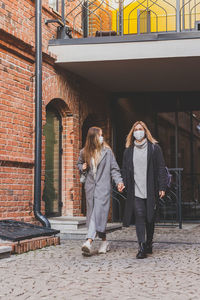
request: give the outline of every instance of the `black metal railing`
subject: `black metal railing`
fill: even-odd
[[[184,173],[182,177],[183,185],[183,190],[182,195],[183,193],[182,210],[184,220],[200,220],[200,174],[198,174]]]
[[[159,200],[158,202],[156,214],[156,223],[160,224],[171,225],[178,225],[181,230],[182,226],[182,219],[183,221],[182,212],[182,174],[183,168],[172,168],[168,170],[171,173],[172,177],[170,188],[167,189],[166,195],[163,200]],[[119,193],[115,185],[113,183],[112,202],[112,218],[114,222],[123,222],[123,214],[125,205],[126,197],[125,193]],[[133,221],[134,224],[134,218]]]
[[[140,34],[149,33],[181,32],[184,31],[196,31],[200,30],[200,0],[131,0],[133,1],[126,0],[49,0],[50,5],[61,14],[63,24],[59,27],[65,27],[64,29],[68,35],[70,26],[73,38],[106,35],[104,36],[115,35]]]
[[[172,176],[170,187],[167,188],[166,194],[163,200],[159,200],[158,206],[157,217],[157,222],[160,223],[170,223],[174,224],[178,223],[181,230],[182,226],[182,219],[183,221],[182,212],[182,173],[183,169],[181,168],[170,168],[169,171]]]

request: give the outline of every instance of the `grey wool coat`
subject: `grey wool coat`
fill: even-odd
[[[87,227],[89,226],[90,220],[94,208],[96,231],[99,232],[105,232],[108,216],[110,204],[111,183],[111,179],[114,180],[115,184],[118,185],[118,183],[123,182],[118,164],[117,163],[114,155],[112,151],[109,147],[104,146],[101,152],[99,163],[97,167],[96,178],[94,178],[93,171],[91,167],[87,170],[86,176],[85,187],[86,200],[87,214]],[[77,165],[81,174],[83,172],[82,167],[84,162],[83,155],[83,150],[81,150]]]

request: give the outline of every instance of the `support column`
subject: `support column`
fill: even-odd
[[[180,16],[180,0],[176,0],[176,31],[179,32],[181,31],[180,24],[181,23]]]
[[[177,208],[177,217],[179,221],[179,227],[181,230],[182,226],[182,212],[181,187],[181,174],[180,169],[175,171],[176,177],[176,190]],[[178,119],[178,106],[177,104],[175,115],[175,166],[176,170],[179,166],[178,165],[178,154],[179,150],[178,135],[178,126],[179,128]]]
[[[193,132],[193,114],[191,110],[190,115],[190,165],[191,181],[191,187],[192,201],[194,201],[194,150],[193,143],[194,139]]]
[[[119,0],[119,35],[122,36],[123,36],[123,12],[124,4],[123,0]]]
[[[185,0],[182,0],[182,29],[184,32],[185,28],[185,5],[184,7],[185,3]]]
[[[83,2],[82,11],[82,15],[83,31],[83,37],[86,38],[88,37],[88,2],[87,0]]]
[[[178,111],[176,111],[175,114],[175,168],[178,168]]]

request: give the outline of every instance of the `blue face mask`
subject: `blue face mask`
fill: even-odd
[[[136,130],[138,131],[134,131],[133,135],[135,139],[139,141],[143,139],[145,135],[145,134],[144,130]]]
[[[103,136],[99,136],[99,140],[100,144],[103,144],[104,139]]]

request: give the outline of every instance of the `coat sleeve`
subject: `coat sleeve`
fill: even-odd
[[[123,182],[119,167],[117,163],[114,155],[112,151],[111,152],[111,177],[113,181],[114,181],[117,186],[118,184]]]
[[[157,167],[158,181],[158,185],[159,191],[166,191],[167,185],[167,176],[165,167],[165,163],[162,150],[161,149],[159,145],[156,145],[156,157]]]
[[[79,170],[80,174],[84,173],[83,170],[83,165],[85,161],[84,162],[83,153],[83,148],[80,152],[79,158],[78,159],[77,166]]]
[[[125,187],[127,187],[127,174],[126,170],[127,162],[127,150],[126,148],[123,155],[122,170],[122,176]]]

